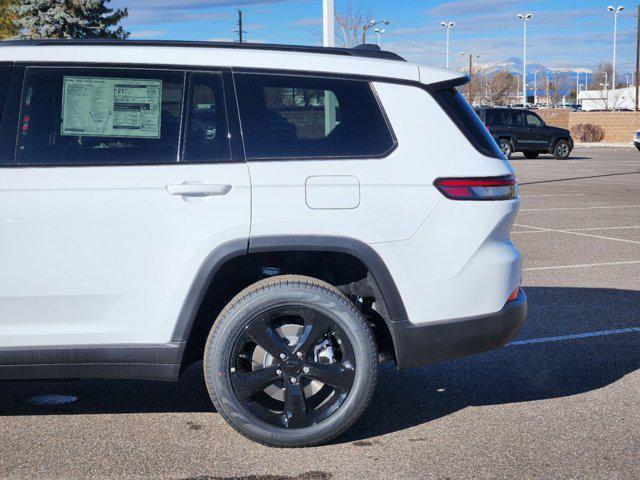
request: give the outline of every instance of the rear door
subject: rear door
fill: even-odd
[[[522,111],[516,110],[511,110],[505,113],[509,116],[510,122],[510,130],[512,133],[514,140],[514,146],[516,150],[527,150],[530,146],[530,142],[528,129],[525,123],[525,119]]]
[[[549,149],[551,137],[549,129],[538,115],[532,112],[525,112],[525,121],[527,125],[528,133],[528,139],[532,149],[545,151]]]
[[[0,320],[0,346],[168,343],[179,312],[197,270],[210,252],[225,241],[248,238],[250,211],[249,173],[244,160],[232,152],[230,140],[238,126],[228,120],[224,88],[234,88],[227,73],[121,67],[33,66],[24,70],[24,87],[16,92],[19,123],[17,144],[9,155],[3,155],[0,176]]]

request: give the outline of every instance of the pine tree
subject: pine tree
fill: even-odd
[[[13,37],[18,34],[18,29],[14,22],[16,17],[13,9],[14,9],[17,4],[17,0],[0,0],[0,39],[7,39]]]
[[[128,15],[127,9],[110,9],[106,5],[111,0],[22,0],[14,8],[17,18],[15,24],[19,30],[19,36],[23,39],[42,39],[101,38],[122,39],[127,38],[129,34],[118,23]]]

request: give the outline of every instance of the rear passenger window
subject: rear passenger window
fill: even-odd
[[[236,80],[246,154],[249,159],[347,158],[384,156],[394,148],[395,140],[369,83],[364,81],[344,80],[290,76],[238,74]]]
[[[510,113],[511,122],[510,124],[514,126],[524,126],[524,118],[522,113],[520,112],[513,111],[511,112]]]
[[[21,165],[94,165],[117,164],[153,164],[177,162],[184,87],[184,72],[93,68],[28,68],[25,72],[18,140],[17,163]]]

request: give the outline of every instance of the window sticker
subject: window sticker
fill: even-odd
[[[160,139],[162,92],[162,79],[128,79],[97,77],[81,77],[65,76],[63,84],[61,134],[68,136],[88,136],[142,138]]]

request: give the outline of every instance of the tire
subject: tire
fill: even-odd
[[[526,159],[537,159],[539,156],[539,152],[524,151],[523,153]]]
[[[636,149],[640,151],[640,143],[638,143],[634,142],[634,144],[636,148]]]
[[[360,418],[373,396],[377,380],[378,355],[376,342],[371,328],[359,310],[335,287],[313,278],[300,276],[279,276],[260,281],[241,292],[224,308],[214,324],[206,344],[203,367],[208,391],[215,408],[236,431],[257,442],[274,447],[301,447],[322,444],[341,434]]]
[[[568,158],[571,152],[570,143],[565,140],[561,139],[556,142],[554,147],[553,154],[554,158],[558,160],[564,160]]]
[[[513,152],[513,147],[511,142],[509,139],[501,138],[503,139],[499,139],[498,144],[500,149],[504,155],[508,158],[510,158]]]

